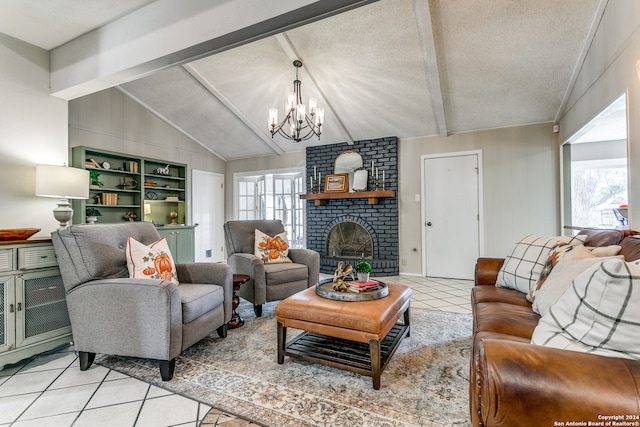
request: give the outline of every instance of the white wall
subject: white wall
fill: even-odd
[[[629,168],[629,212],[630,226],[635,229],[640,228],[640,168],[635,166],[640,164],[640,80],[636,70],[636,64],[640,59],[640,3],[636,0],[615,0],[608,3],[595,35],[593,43],[578,76],[565,111],[560,121],[560,142],[566,140],[622,94],[627,93],[627,105],[629,152],[628,160]]]
[[[35,164],[52,164],[61,165],[68,160],[67,137],[67,102],[53,97],[49,95],[49,53],[44,50],[0,33],[0,193],[2,200],[0,207],[1,228],[42,228],[35,237],[48,238],[51,232],[58,228],[58,224],[53,217],[52,211],[56,206],[56,199],[35,197]]]
[[[420,176],[422,155],[477,150],[483,151],[484,211],[484,256],[504,257],[513,245],[523,234],[530,232],[542,235],[556,235],[560,233],[559,200],[559,156],[557,148],[557,137],[550,124],[544,124],[462,133],[443,138],[436,136],[399,140],[399,207],[400,259],[407,259],[407,266],[401,266],[401,273],[421,274],[422,246],[421,202],[415,202],[415,194],[421,194],[421,181]]]

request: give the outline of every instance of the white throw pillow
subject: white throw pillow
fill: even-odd
[[[618,259],[611,259],[593,266],[576,277],[570,286],[551,307],[546,315],[542,317],[532,336],[531,343],[533,344],[602,355],[640,360],[640,309],[640,266],[635,262],[628,262]]]
[[[274,236],[271,236],[255,228],[254,243],[254,255],[262,259],[265,264],[270,263],[289,263],[293,262],[288,258],[288,246],[286,232],[282,232]]]
[[[551,250],[556,247],[562,245],[576,245],[584,243],[585,235],[569,236],[544,237],[531,234],[527,234],[516,244],[511,252],[506,258],[498,274],[496,282],[496,287],[501,287],[515,289],[525,294],[529,293],[536,283],[538,279]]]
[[[130,278],[140,278],[161,279],[170,281],[179,284],[176,272],[176,268],[167,243],[165,237],[149,245],[146,245],[129,236],[127,243],[126,253],[127,257],[127,265]]]

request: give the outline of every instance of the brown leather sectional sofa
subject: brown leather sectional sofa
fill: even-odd
[[[634,426],[640,423],[640,361],[589,354],[529,344],[531,337],[540,317],[533,310],[523,294],[515,290],[494,287],[497,275],[504,260],[495,258],[479,258],[476,265],[475,282],[471,297],[473,313],[473,340],[470,365],[470,413],[473,426],[496,427],[534,426],[538,427],[603,425]],[[604,246],[617,244],[622,246],[621,254],[629,261],[640,259],[640,233],[630,230],[582,230],[579,234],[587,234],[585,246]]]

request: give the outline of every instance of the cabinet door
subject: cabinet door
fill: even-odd
[[[18,297],[16,305],[16,341],[18,346],[38,342],[44,339],[56,337],[62,334],[70,332],[70,324],[65,297],[65,291],[59,270],[55,268],[26,273],[18,275],[16,286]]]
[[[158,230],[159,234],[166,239],[173,258],[175,263],[182,263],[193,262],[195,254],[194,243],[195,245],[194,236],[194,231],[192,228],[182,229],[169,229],[163,228]]]
[[[14,283],[15,281],[13,276],[0,276],[0,353],[15,348],[15,306],[14,302],[15,298],[14,291]]]
[[[194,245],[195,245],[194,233],[194,229],[184,229],[182,230],[176,230],[176,244],[177,250],[179,257],[179,263],[185,263],[194,261],[195,253]]]

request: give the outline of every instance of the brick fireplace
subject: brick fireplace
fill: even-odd
[[[372,159],[379,172],[378,188],[382,189],[381,174],[385,170],[385,189],[396,191],[396,197],[380,198],[378,204],[368,204],[367,198],[341,199],[328,200],[325,206],[315,206],[313,200],[308,200],[306,207],[306,221],[307,247],[320,253],[321,259],[320,272],[332,275],[339,261],[344,261],[353,265],[362,259],[371,263],[373,270],[372,275],[381,277],[399,274],[398,210],[397,195],[397,137],[389,137],[380,139],[356,141],[352,146],[345,143],[306,148],[306,166],[307,180],[313,175],[314,165],[323,177],[334,172],[334,162],[337,156],[347,150],[357,151],[363,158],[364,167],[370,171]],[[368,190],[375,190],[375,179],[369,173]]]

